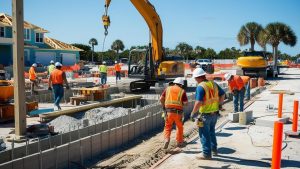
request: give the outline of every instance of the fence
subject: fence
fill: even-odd
[[[96,158],[101,157],[105,152],[116,149],[121,146],[126,144],[142,135],[159,128],[163,129],[164,121],[161,117],[161,111],[162,111],[160,103],[157,102],[151,105],[147,105],[132,114],[130,111],[128,115],[107,121],[102,121],[84,128],[46,138],[30,144],[20,147],[5,151],[0,154],[0,169],[28,169],[73,168],[77,165],[83,166],[87,165]],[[185,109],[185,116],[188,117],[194,104],[191,100]],[[190,95],[188,99],[193,100],[194,95]]]

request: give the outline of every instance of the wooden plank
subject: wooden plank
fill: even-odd
[[[86,111],[90,109],[101,107],[109,106],[115,104],[121,103],[125,101],[135,100],[137,99],[141,99],[142,97],[143,96],[134,95],[132,96],[128,96],[123,98],[119,98],[108,101],[96,103],[91,104],[87,105],[79,106],[73,108],[75,109],[62,110],[51,113],[44,114],[40,114],[39,116],[41,119],[41,121],[52,119],[59,116],[64,115],[69,115],[80,112]]]
[[[270,94],[282,94],[280,93],[285,94],[294,95],[295,93],[289,90],[268,90],[272,93]]]

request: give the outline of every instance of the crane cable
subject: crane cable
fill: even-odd
[[[106,38],[108,34],[108,28],[110,25],[110,18],[108,14],[108,8],[111,0],[106,0],[105,2],[105,6],[104,6],[105,8],[104,13],[102,17],[102,21],[104,26],[104,37],[103,41],[102,52],[104,52],[105,42]],[[102,59],[103,61],[103,57],[102,55]]]

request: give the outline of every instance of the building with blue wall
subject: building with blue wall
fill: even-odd
[[[34,63],[39,63],[43,65],[48,65],[51,60],[53,60],[56,62],[60,62],[64,65],[73,65],[79,61],[80,57],[79,53],[80,49],[73,46],[52,38],[45,36],[46,33],[49,33],[49,31],[25,21],[24,22],[24,62],[25,66],[29,66]],[[13,61],[13,53],[12,46],[13,42],[12,35],[12,17],[6,14],[0,14],[0,64],[5,65],[3,66],[8,66],[12,65]]]

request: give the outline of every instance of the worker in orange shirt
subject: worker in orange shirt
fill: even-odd
[[[248,76],[241,76],[242,79],[244,83],[245,88],[245,92],[246,100],[250,100],[250,77]]]
[[[165,123],[164,134],[165,140],[163,149],[167,149],[170,141],[170,137],[173,124],[175,122],[177,128],[176,135],[177,146],[179,147],[183,147],[184,146],[183,133],[183,121],[182,121],[184,114],[183,110],[183,106],[187,104],[188,102],[187,96],[185,91],[183,88],[184,83],[182,79],[183,78],[176,78],[170,85],[170,86],[165,89],[162,94],[160,98],[160,101],[162,105],[165,112]]]
[[[116,82],[119,80],[121,80],[121,67],[119,63],[117,62],[119,61],[115,61],[115,67],[114,65],[116,76]]]
[[[229,73],[225,74],[225,80],[227,80],[228,82],[228,86],[230,91],[233,95],[234,108],[234,112],[242,112],[244,109],[244,101],[245,89],[245,85],[241,77],[237,75],[233,75]]]
[[[49,84],[48,90],[52,90],[52,86],[53,87],[54,99],[54,110],[61,110],[60,103],[60,102],[64,95],[64,92],[63,83],[67,84],[66,85],[66,89],[69,89],[68,81],[67,81],[65,72],[61,71],[62,65],[60,62],[56,62],[55,64],[55,68],[51,73],[48,82],[48,86]]]
[[[35,63],[33,64],[32,65],[29,70],[29,79],[31,83],[31,93],[32,95],[36,93],[35,89],[34,91],[34,86],[38,87],[37,78],[36,70],[37,64]]]

